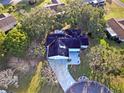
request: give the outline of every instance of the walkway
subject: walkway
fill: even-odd
[[[55,72],[57,79],[59,82],[65,93],[66,90],[67,92],[67,90],[72,84],[76,83],[76,82],[70,74],[68,70],[68,61],[66,60],[61,60],[63,59],[59,60],[48,60],[51,67],[54,72]]]
[[[119,6],[124,8],[124,3],[119,0],[112,0],[113,2]]]
[[[75,50],[77,49],[75,49],[71,49],[73,50],[69,50],[69,59],[71,60],[64,59],[60,59],[48,60],[51,67],[53,71],[54,71],[59,82],[65,93],[67,89],[70,88],[71,85],[75,83],[76,83],[76,82],[70,74],[68,69],[68,65],[79,65],[80,63],[80,59],[79,52],[80,54],[80,49]]]

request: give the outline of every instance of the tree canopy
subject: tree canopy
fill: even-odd
[[[4,9],[4,7],[1,3],[0,5],[0,13],[2,13]]]
[[[115,76],[120,75],[124,75],[123,67],[124,63],[123,61],[124,57],[124,50],[113,48],[115,47],[109,47],[111,46],[107,47],[104,47],[100,45],[98,46],[96,46],[91,48],[89,53],[87,54],[90,56],[88,56],[90,60],[90,65],[93,71],[100,74],[100,73],[103,74],[103,73],[107,75],[113,75]]]
[[[65,12],[60,14],[62,15],[59,15],[57,19],[58,19],[59,23],[63,24],[65,23],[70,24],[72,28],[76,28],[74,27],[77,26],[85,32],[82,33],[87,32],[89,32],[93,34],[95,36],[101,37],[105,35],[103,33],[105,26],[104,13],[104,9],[95,7],[93,7],[90,5],[83,4],[83,2],[81,1],[74,1],[70,2],[66,5],[58,8],[59,13],[60,12],[64,12],[63,11]]]
[[[11,29],[13,30],[9,32],[6,37],[5,40],[4,44],[6,49],[9,55],[10,54],[14,56],[19,57],[23,55],[27,47],[28,42],[28,38],[26,33],[24,32],[18,30],[20,29],[15,28],[13,29]]]
[[[90,6],[91,5],[86,5],[79,1],[74,1],[70,2],[64,6],[58,6],[56,12],[52,10],[44,8],[35,8],[26,18],[22,23],[22,27],[26,33],[27,33],[31,40],[36,40],[38,39],[43,40],[47,33],[56,29],[61,29],[65,26],[67,25],[71,25],[71,28],[77,28],[77,27],[83,31],[82,33],[89,32],[94,33],[92,34],[99,37],[100,35],[102,38],[103,34],[103,31],[105,26],[104,13],[103,9]]]
[[[52,26],[55,20],[54,19],[54,15],[53,17],[54,13],[54,12],[48,9],[35,9],[35,11],[34,9],[30,15],[29,13],[29,15],[22,23],[22,27],[24,30],[28,35],[31,40],[36,40],[40,38],[41,40],[44,39],[44,38],[48,32],[50,32],[52,30]]]

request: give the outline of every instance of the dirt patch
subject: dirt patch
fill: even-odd
[[[31,60],[32,59],[29,60],[19,59],[15,57],[11,57],[8,63],[8,66],[18,71],[25,73],[30,72],[31,69],[32,71],[34,67],[35,69],[35,67],[39,62],[40,60],[33,59]]]

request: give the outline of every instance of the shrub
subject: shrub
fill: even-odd
[[[14,29],[10,31],[7,35],[5,39],[5,43],[4,44],[8,54],[11,54],[13,56],[19,57],[23,56],[26,50],[28,43],[28,37],[26,33],[21,31],[18,30],[20,29],[15,28]]]

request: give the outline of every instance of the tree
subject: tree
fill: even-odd
[[[110,78],[112,76],[118,76],[123,75],[123,68],[124,62],[123,64],[124,53],[121,51],[124,51],[124,50],[117,49],[113,47],[111,47],[107,45],[107,47],[105,46],[98,45],[96,46],[95,46],[91,48],[89,53],[87,55],[88,59],[89,58],[88,60],[90,64],[89,65],[91,69],[92,75],[93,78],[96,79],[101,82],[101,80],[104,80],[106,83],[107,79],[105,78]]]
[[[82,33],[86,32],[89,33],[93,33],[94,36],[100,36],[102,37],[104,35],[103,32],[105,26],[104,13],[103,9],[98,8],[83,4],[83,2],[79,1],[72,1],[67,4],[68,5],[63,6],[59,6],[57,9],[57,13],[49,9],[43,8],[33,10],[29,15],[22,23],[22,27],[26,32],[30,38],[31,40],[35,40],[39,39],[43,40],[47,33],[48,33],[53,30],[57,29],[61,29],[66,25],[71,25],[71,28],[77,28],[82,29]]]
[[[101,8],[96,8],[92,9],[92,12],[90,14],[90,18],[88,19],[88,23],[87,28],[89,33],[92,33],[93,36],[97,36],[99,38],[103,38],[105,35],[104,31],[105,29],[106,23],[104,19],[104,10]],[[86,19],[81,19],[84,20]]]
[[[4,9],[4,7],[1,3],[0,5],[0,13],[2,13]]]
[[[37,68],[35,74],[32,78],[31,82],[28,89],[27,93],[40,93],[40,90],[43,84],[43,78],[41,74],[42,68],[42,62],[40,62],[37,66]]]
[[[71,28],[74,28],[79,24],[80,20],[79,19],[81,15],[81,11],[82,3],[79,1],[69,1],[67,5],[58,7],[57,11],[61,13],[57,15],[56,16],[56,23],[62,24],[61,25],[61,27],[65,25],[66,24],[71,25]]]
[[[43,9],[39,8],[41,9],[36,9],[31,12],[31,14],[29,14],[29,15],[22,23],[22,27],[27,34],[31,40],[36,40],[41,39],[39,40],[44,40],[45,37],[47,33],[49,33],[53,28],[53,24],[55,20],[54,19],[54,12],[48,9],[42,8]]]
[[[112,88],[113,91],[115,91],[115,93],[118,91],[118,92],[119,93],[123,93],[119,91],[123,91],[124,87],[123,88],[124,81],[123,83],[121,82],[116,82],[119,78],[123,81],[124,77],[123,79],[124,71],[123,67],[124,65],[124,50],[122,49],[116,49],[115,47],[111,47],[105,44],[105,41],[104,44],[102,42],[102,45],[105,45],[103,46],[99,45],[92,47],[89,52],[86,57],[87,58],[87,62],[84,63],[87,63],[88,61],[90,70],[91,76],[90,74],[91,79],[96,80],[103,83],[111,88]]]
[[[91,7],[93,6],[89,5],[83,4],[83,2],[79,0],[80,1],[72,1],[68,3],[68,4],[63,7],[63,6],[59,8],[58,9],[59,12],[63,12],[64,10],[64,13],[60,14],[62,15],[59,15],[57,19],[58,19],[59,23],[63,24],[65,23],[70,24],[72,28],[74,28],[78,26],[83,32],[84,34],[84,32],[91,33],[94,35],[92,36],[102,37],[104,36],[104,32],[103,32],[105,27],[104,12],[105,11],[101,8]]]
[[[26,33],[19,30],[20,29],[15,28],[14,29],[10,31],[7,35],[5,39],[5,43],[4,44],[8,54],[11,54],[13,56],[20,57],[25,53],[28,43],[28,37]]]

